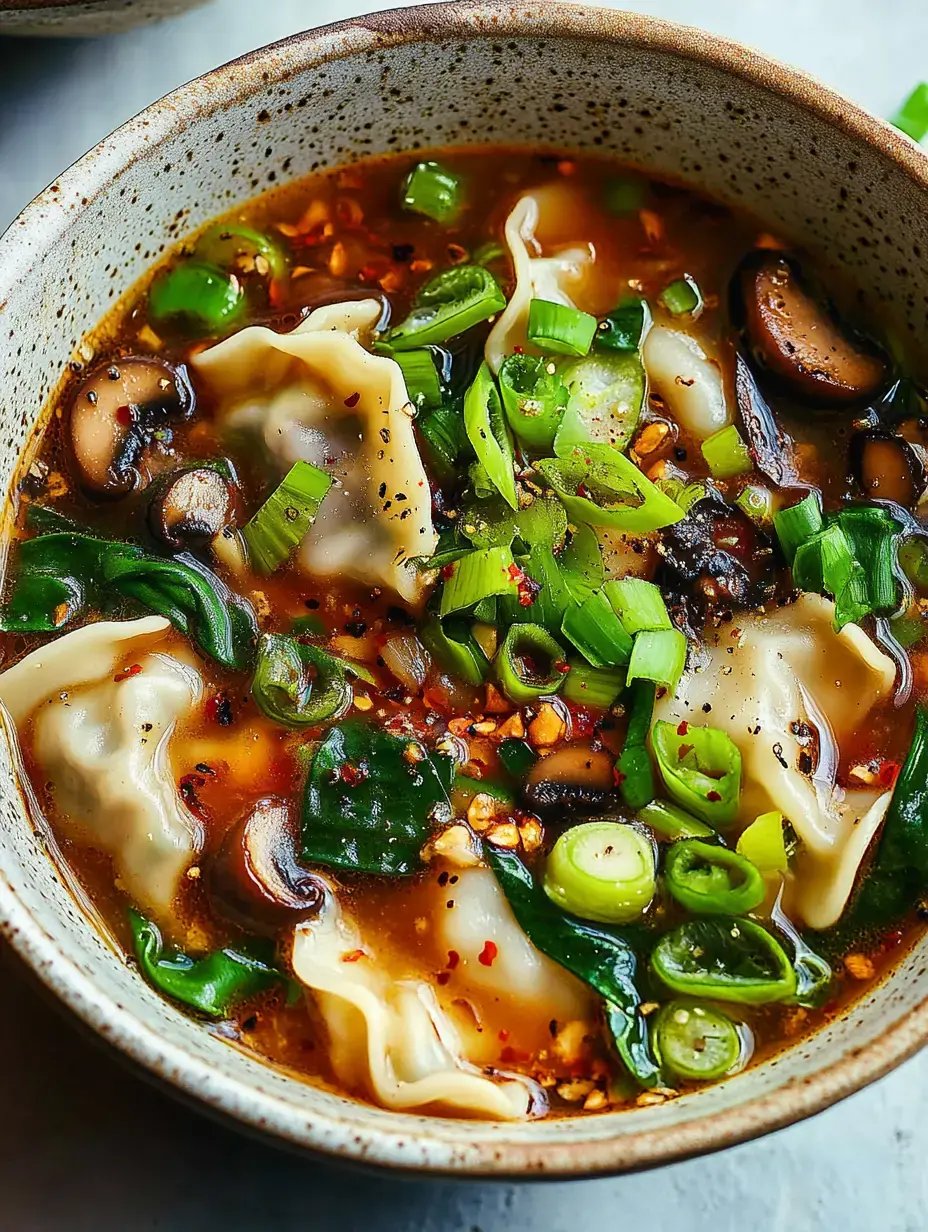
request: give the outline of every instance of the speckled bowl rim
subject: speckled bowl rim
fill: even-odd
[[[52,936],[21,902],[0,871],[0,931],[37,974],[44,984],[88,1025],[146,1069],[210,1111],[288,1146],[403,1171],[520,1179],[586,1177],[644,1169],[737,1144],[815,1114],[888,1073],[928,1042],[928,996],[869,1044],[805,1078],[788,1082],[773,1092],[690,1123],[628,1133],[610,1140],[527,1144],[494,1140],[453,1166],[454,1147],[420,1129],[411,1133],[316,1110],[310,1124],[297,1108],[210,1067],[162,1037],[101,991],[57,946]],[[742,78],[806,111],[896,163],[928,197],[928,156],[903,135],[807,75],[737,43],[693,28],[626,12],[548,2],[532,5],[447,3],[392,10],[321,27],[252,52],[180,87],[133,118],[71,167],[23,211],[0,240],[0,309],[41,252],[70,227],[75,213],[63,203],[77,201],[87,210],[114,174],[199,118],[287,79],[306,66],[360,54],[362,45],[339,52],[339,36],[369,34],[368,48],[472,37],[477,33],[614,41],[630,47],[673,54]],[[299,51],[299,64],[278,58],[283,51]]]

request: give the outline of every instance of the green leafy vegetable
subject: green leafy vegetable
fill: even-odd
[[[593,344],[595,350],[623,352],[634,352],[639,351],[651,322],[651,316],[647,301],[639,297],[629,297],[621,301],[619,305],[600,322]]]
[[[928,135],[928,82],[921,82],[914,89],[900,107],[892,116],[889,122],[917,142],[922,142]]]

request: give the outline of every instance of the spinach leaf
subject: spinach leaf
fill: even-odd
[[[605,999],[606,1018],[620,1056],[632,1075],[645,1087],[656,1086],[661,1080],[660,1069],[651,1051],[646,1023],[640,1011],[641,998],[637,985],[638,955],[629,935],[601,927],[594,928],[560,911],[550,900],[517,854],[486,846],[485,854],[499,881],[519,925],[536,948],[589,985]],[[647,930],[640,930],[643,941]]]
[[[184,634],[190,636],[206,654],[232,669],[245,669],[253,660],[257,628],[252,608],[215,574],[187,552],[169,559],[151,555],[135,545],[107,541],[86,534],[54,532],[23,542],[18,549],[15,583],[0,624],[5,632],[58,632],[93,605],[109,608],[126,598],[168,618]]]
[[[448,797],[454,766],[448,757],[429,753],[414,739],[399,737],[362,720],[349,720],[329,730],[315,753],[305,791],[302,814],[302,855],[307,861],[341,869],[395,876],[414,873],[421,865],[420,852],[432,833],[434,824],[449,820],[452,812]]]
[[[250,941],[237,948],[229,947],[213,952],[197,961],[180,952],[165,953],[160,929],[131,908],[128,913],[138,963],[147,981],[165,995],[213,1018],[224,1018],[238,1004],[286,981],[286,977],[272,965],[273,946]]]

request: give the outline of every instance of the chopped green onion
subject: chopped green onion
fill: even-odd
[[[566,609],[561,628],[562,633],[593,667],[599,668],[622,666],[628,663],[632,648],[632,639],[613,609],[604,591],[600,589],[581,604],[574,604]]]
[[[242,532],[252,568],[258,573],[271,574],[286,561],[305,536],[313,523],[321,503],[332,483],[331,475],[304,461],[297,461],[274,491],[245,526]]]
[[[792,563],[794,584],[801,589],[833,594],[835,601],[835,627],[840,630],[847,623],[860,620],[872,613],[892,615],[898,606],[897,543],[903,526],[880,506],[846,507],[827,517],[824,528],[806,539],[796,548]]]
[[[513,778],[522,781],[538,760],[538,755],[528,743],[522,740],[514,739],[507,739],[500,744],[498,750],[499,758],[505,769]]]
[[[628,667],[628,680],[649,680],[666,687],[671,693],[675,691],[685,668],[687,652],[687,641],[685,635],[677,628],[640,632],[635,637]]]
[[[559,495],[572,521],[640,533],[656,530],[680,521],[685,516],[683,510],[653,483],[624,455],[606,445],[591,444],[585,447],[573,449],[566,457],[539,461],[536,468]]]
[[[656,876],[654,847],[650,837],[632,825],[608,821],[594,821],[571,827],[559,837],[546,862],[543,885],[546,894],[560,909],[583,919],[615,924],[630,923],[643,915],[656,894]]]
[[[629,577],[607,582],[604,589],[606,595],[628,634],[632,636],[642,631],[651,631],[671,629],[672,625],[662,594],[655,584],[638,578]]]
[[[244,289],[238,279],[215,266],[192,260],[187,260],[156,276],[149,291],[149,315],[156,326],[176,325],[202,336],[216,336],[230,331],[244,315],[246,308]]]
[[[719,479],[726,479],[750,472],[754,465],[752,457],[748,448],[735,425],[730,424],[702,441],[701,451],[713,477]]]
[[[759,485],[749,484],[744,487],[736,499],[735,504],[754,524],[764,529],[769,529],[773,522],[774,508],[772,493],[766,488]]]
[[[394,351],[402,351],[442,343],[503,310],[506,306],[506,299],[496,279],[481,265],[461,265],[445,271],[425,284],[417,294],[410,312],[404,321],[389,331],[384,340]]]
[[[897,566],[898,540],[904,526],[884,507],[862,505],[847,507],[829,517],[829,521],[836,521],[841,527],[851,544],[855,561],[860,565],[866,581],[871,611],[878,613],[892,613],[898,606]]]
[[[889,122],[917,142],[922,142],[928,135],[928,82],[921,82],[915,88],[898,110],[894,113]]]
[[[569,306],[541,299],[531,299],[526,332],[527,340],[548,353],[573,356],[584,356],[589,352],[598,324],[594,316]]]
[[[496,597],[487,597],[479,602],[474,606],[472,615],[475,622],[484,623],[490,625],[495,625],[497,621],[499,601]]]
[[[488,265],[502,258],[506,255],[506,251],[501,245],[494,241],[488,241],[479,247],[472,255],[472,263],[479,265]]]
[[[564,366],[561,375],[569,395],[565,412],[554,442],[555,455],[562,457],[576,446],[581,447],[592,441],[621,451],[626,447],[638,426],[645,396],[645,379],[643,365],[637,352],[624,354],[603,352],[591,354]]]
[[[296,617],[291,621],[290,632],[292,636],[297,637],[308,635],[317,636],[328,636],[330,631],[324,621],[317,614],[310,614]]]
[[[500,394],[488,365],[483,363],[464,398],[464,421],[468,439],[490,480],[512,509],[518,509],[519,503],[515,482],[513,445],[503,411]]]
[[[408,395],[410,399],[419,411],[435,409],[443,405],[443,390],[432,352],[426,347],[403,351],[395,351],[382,344],[374,350],[385,354],[399,364],[402,371]]]
[[[616,308],[599,322],[593,344],[594,350],[625,352],[637,352],[640,348],[651,322],[651,313],[646,300],[640,297],[630,297],[622,300]]]
[[[823,526],[821,496],[818,491],[812,490],[797,504],[781,510],[774,515],[774,527],[787,563],[792,564],[796,551],[800,544],[821,530]]]
[[[407,176],[403,184],[401,201],[404,208],[423,215],[441,223],[450,222],[458,213],[462,205],[462,186],[459,177],[435,161],[419,162]]]
[[[713,1007],[695,1002],[672,1001],[662,1006],[653,1019],[652,1036],[654,1051],[660,1065],[673,1074],[690,1081],[706,1081],[721,1078],[732,1070],[741,1058],[742,1044],[738,1029],[728,1017]]]
[[[266,262],[267,272],[277,282],[287,276],[287,258],[281,247],[265,235],[239,222],[223,222],[212,226],[196,241],[195,254],[197,261],[234,273],[236,264],[243,258]]]
[[[497,678],[504,693],[513,703],[522,704],[557,692],[564,684],[567,666],[562,648],[545,629],[536,624],[512,624],[493,662]]]
[[[563,697],[568,701],[578,705],[607,710],[616,702],[626,683],[626,671],[620,667],[600,668],[592,667],[581,659],[576,658],[570,661],[570,668],[562,692]]]
[[[659,301],[665,309],[673,315],[691,314],[697,317],[703,308],[703,296],[695,280],[688,274],[668,285],[659,296]]]
[[[771,811],[758,816],[740,835],[737,844],[737,852],[749,860],[763,873],[785,873],[788,869],[788,858],[783,827],[784,817],[780,811]]]
[[[452,619],[442,621],[436,618],[429,621],[422,630],[420,636],[423,644],[444,670],[471,685],[476,686],[485,681],[489,668],[489,661],[465,621]]]
[[[501,366],[498,377],[503,406],[510,427],[518,439],[531,449],[541,451],[551,449],[567,403],[567,391],[551,360],[525,355],[515,354],[508,357]]]
[[[602,552],[596,532],[589,526],[580,524],[572,533],[570,540],[559,558],[559,567],[569,593],[575,602],[581,603],[603,585],[605,573]]]
[[[664,870],[664,884],[675,899],[688,910],[698,915],[743,915],[755,909],[766,897],[766,887],[760,871],[744,856],[721,846],[694,839],[685,839],[673,844],[667,854]]]
[[[693,481],[684,486],[678,497],[674,498],[684,513],[688,513],[692,506],[700,500],[705,499],[709,494],[709,488],[706,482],[700,481]]]
[[[725,732],[708,726],[696,726],[684,722],[678,726],[666,721],[657,721],[652,732],[652,746],[664,784],[672,798],[683,807],[714,827],[730,824],[737,816],[740,796],[742,765],[740,750]]]
[[[470,607],[493,595],[518,594],[518,579],[520,574],[508,545],[468,552],[449,568],[453,569],[451,576],[444,581],[441,597],[440,612],[441,617]]]
[[[609,212],[617,216],[627,216],[635,213],[644,206],[649,194],[649,185],[646,180],[622,178],[609,179],[604,186],[603,195],[604,205]]]
[[[840,524],[836,521],[798,545],[792,564],[794,584],[801,590],[820,592],[826,590],[837,597],[841,595],[853,575],[855,562],[851,545]]]
[[[323,721],[343,714],[352,703],[352,690],[346,679],[345,666],[341,660],[317,647],[301,643],[289,636],[280,634],[263,634],[259,639],[257,660],[251,688],[252,697],[260,710],[274,722],[293,729],[314,726]]]
[[[459,460],[462,453],[469,448],[461,405],[443,404],[417,418],[416,425],[423,442],[430,471],[442,484],[449,484],[457,478],[459,473]]]
[[[662,936],[652,953],[652,971],[676,993],[745,1004],[760,1005],[786,1000],[796,994],[797,976],[792,964],[780,945],[768,932],[752,921],[744,918],[711,917],[689,920]]]
[[[696,838],[715,838],[715,830],[677,806],[667,801],[653,800],[638,811],[638,818],[654,831],[659,839],[674,842],[679,839]]]
[[[647,746],[647,740],[652,720],[656,690],[653,682],[642,680],[630,684],[626,689],[628,723],[624,745],[616,766],[619,791],[626,805],[633,809],[642,809],[652,801],[655,793],[652,765]]]

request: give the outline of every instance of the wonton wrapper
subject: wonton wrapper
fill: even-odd
[[[296,975],[312,992],[328,1029],[330,1059],[338,1079],[350,1089],[366,1090],[380,1105],[394,1110],[447,1109],[492,1119],[513,1120],[528,1116],[540,1091],[532,1081],[519,1075],[487,1074],[464,1058],[465,1046],[460,1031],[440,1005],[435,990],[424,979],[395,979],[381,957],[365,945],[355,923],[345,913],[330,891],[318,916],[296,926],[291,964]]]
[[[808,595],[767,617],[739,614],[740,638],[729,637],[730,629],[719,632],[719,645],[709,649],[707,661],[685,675],[674,696],[658,701],[654,718],[716,727],[727,732],[742,752],[743,766],[740,824],[745,825],[764,812],[778,809],[790,822],[804,845],[796,860],[791,902],[809,926],[822,930],[837,922],[849,896],[861,861],[888,808],[891,792],[844,791],[834,784],[839,748],[856,732],[866,728],[869,713],[893,692],[896,666],[855,623],[834,632],[834,603],[818,596]],[[802,747],[790,728],[795,721],[805,721],[819,732],[820,754],[813,778],[803,775],[797,766]]]
[[[335,479],[297,553],[303,570],[320,577],[346,576],[364,584],[388,588],[410,603],[423,598],[423,583],[408,558],[432,555],[438,540],[431,519],[431,493],[415,439],[408,394],[400,367],[394,360],[369,353],[358,338],[370,334],[382,311],[378,301],[366,300],[317,308],[290,334],[279,334],[265,327],[249,327],[195,357],[190,363],[200,380],[220,402],[220,415],[226,427],[246,427],[260,433],[282,476],[299,459],[327,470]]]
[[[40,648],[0,675],[0,699],[22,735],[22,726],[32,719],[31,750],[43,779],[51,783],[61,828],[76,841],[108,853],[113,859],[120,885],[138,907],[168,926],[179,882],[203,845],[202,825],[180,800],[169,759],[168,745],[177,721],[187,716],[202,695],[202,680],[190,663],[170,654],[156,652],[170,633],[170,622],[160,616],[133,621],[92,623]],[[138,664],[142,671],[117,681],[113,679],[122,667]]]
[[[507,218],[504,234],[513,262],[516,284],[513,294],[506,308],[495,323],[485,344],[485,359],[495,375],[504,361],[518,346],[525,353],[537,355],[542,353],[526,341],[526,334],[530,301],[535,298],[575,307],[567,289],[580,282],[586,266],[594,259],[589,246],[566,249],[550,257],[539,256],[539,245],[534,237],[539,223],[539,203],[536,197],[530,194],[520,198]]]
[[[681,427],[699,440],[703,440],[732,422],[732,414],[720,365],[707,353],[697,339],[683,331],[656,324],[650,328],[642,348],[642,357],[650,386],[663,400],[673,418]]]

